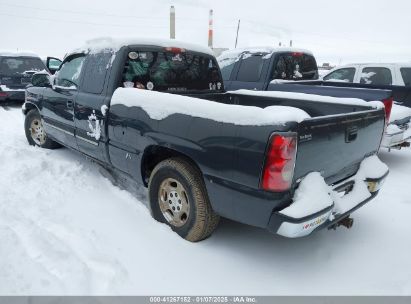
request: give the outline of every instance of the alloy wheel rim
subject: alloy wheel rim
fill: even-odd
[[[189,217],[190,206],[188,197],[187,192],[183,186],[180,182],[172,178],[166,178],[161,184],[159,190],[158,197],[160,209],[164,217],[168,223],[176,227],[180,227],[184,225],[187,221]]]
[[[30,131],[31,137],[36,144],[40,146],[44,144],[46,140],[46,134],[43,127],[42,123],[40,119],[33,119],[30,126]]]

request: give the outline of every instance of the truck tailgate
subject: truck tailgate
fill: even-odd
[[[336,183],[356,173],[360,163],[365,157],[377,152],[379,148],[384,129],[384,109],[375,109],[373,110],[363,111],[354,113],[321,117],[309,119],[301,122],[298,128],[298,148],[294,176],[295,181],[313,171],[320,171],[328,184]]]

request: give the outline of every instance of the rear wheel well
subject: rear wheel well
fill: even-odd
[[[189,162],[193,167],[197,168],[201,175],[201,171],[195,162],[190,158],[184,154],[175,150],[168,148],[160,146],[151,146],[147,148],[146,147],[142,160],[141,173],[143,182],[146,187],[148,186],[149,179],[152,172],[156,166],[156,165],[165,160],[170,158],[177,157],[181,158]]]

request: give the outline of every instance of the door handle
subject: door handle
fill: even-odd
[[[356,127],[346,128],[345,141],[347,143],[352,142],[356,140],[358,135],[358,128]]]
[[[67,100],[66,105],[68,109],[73,109],[73,101],[71,100]]]

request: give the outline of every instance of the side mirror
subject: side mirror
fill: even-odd
[[[57,70],[58,71],[60,66],[62,62],[60,59],[52,57],[47,57],[46,64],[47,68],[50,72],[53,76]]]
[[[38,87],[51,87],[52,85],[50,81],[50,77],[48,74],[44,73],[35,73],[32,77],[32,78],[31,82],[33,86]]]

